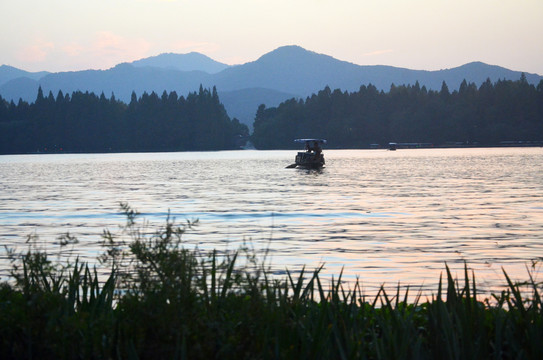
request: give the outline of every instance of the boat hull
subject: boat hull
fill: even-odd
[[[322,168],[325,164],[324,156],[321,154],[317,154],[310,152],[298,152],[295,159],[295,163],[297,167],[310,168]]]

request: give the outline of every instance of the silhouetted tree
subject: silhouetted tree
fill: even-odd
[[[150,94],[144,93],[139,99],[134,91],[128,105],[116,100],[113,94],[109,100],[103,93],[98,96],[92,93],[76,91],[70,96],[59,91],[55,99],[51,91],[46,98],[40,86],[35,103],[29,105],[21,100],[18,104],[8,103],[0,97],[0,153],[59,152],[157,151],[202,150],[235,149],[240,147],[240,138],[248,138],[248,128],[237,120],[231,121],[219,99],[216,88],[211,91],[200,86],[199,93],[189,93],[187,100],[173,92],[168,94],[164,92],[160,98],[154,91]]]
[[[489,145],[494,145],[504,141],[543,141],[543,81],[536,87],[528,83],[524,75],[517,81],[501,80],[494,84],[487,80],[478,89],[475,84],[463,81],[458,90],[451,93],[444,81],[439,92],[428,90],[417,82],[413,85],[399,85],[392,84],[388,93],[379,92],[371,85],[361,87],[357,92],[349,93],[331,89],[327,87],[303,101],[294,99],[288,100],[273,108],[259,107],[256,114],[252,139],[257,149],[293,148],[292,140],[297,137],[324,137],[330,140],[330,146],[345,148],[367,147],[373,143],[385,144],[391,141],[432,143],[437,145],[452,142]]]

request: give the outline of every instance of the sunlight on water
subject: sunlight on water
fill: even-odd
[[[39,245],[56,253],[59,247],[57,237],[67,232],[81,240],[73,252],[90,261],[99,254],[102,230],[107,228],[114,232],[126,222],[119,210],[119,202],[127,202],[153,225],[164,224],[168,213],[182,223],[187,219],[199,219],[200,224],[186,235],[187,245],[207,249],[235,249],[246,242],[258,250],[269,249],[270,262],[277,274],[305,266],[310,270],[325,263],[324,274],[337,276],[343,267],[345,279],[353,280],[359,277],[368,295],[384,283],[393,287],[399,282],[433,291],[446,262],[456,271],[463,268],[464,260],[475,272],[480,288],[488,290],[497,289],[503,284],[502,266],[514,279],[527,279],[526,265],[543,257],[543,148],[499,148],[495,149],[437,149],[385,151],[381,150],[325,150],[327,167],[320,172],[284,168],[292,162],[295,151],[245,151],[182,153],[0,156],[0,239],[3,245],[25,249],[26,235],[36,233],[39,237]],[[8,265],[2,248],[1,271],[4,279]]]

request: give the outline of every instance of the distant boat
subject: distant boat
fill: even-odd
[[[295,142],[305,144],[305,151],[301,152],[298,152],[295,158],[295,163],[286,167],[289,168],[293,168],[297,167],[308,168],[312,169],[322,168],[325,164],[324,156],[322,152],[321,144],[326,144],[327,141],[324,139],[296,139]]]
[[[389,144],[389,150],[391,151],[395,151],[397,148],[397,143],[391,142]]]

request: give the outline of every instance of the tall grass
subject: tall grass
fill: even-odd
[[[409,289],[402,293],[399,286],[394,294],[388,294],[383,287],[374,298],[365,297],[358,282],[346,288],[341,274],[324,285],[319,275],[321,267],[309,272],[303,269],[297,275],[288,271],[284,279],[272,278],[264,265],[242,250],[229,253],[205,252],[183,248],[182,236],[193,224],[177,225],[168,217],[165,226],[150,234],[135,225],[136,212],[124,205],[128,221],[124,232],[130,239],[124,240],[105,231],[105,251],[100,260],[111,272],[102,280],[96,270],[76,260],[68,265],[50,261],[48,255],[35,248],[21,254],[12,253],[14,264],[11,282],[0,285],[0,355],[2,359],[19,358],[59,359],[88,358],[271,359],[543,359],[543,331],[541,293],[542,284],[535,279],[534,271],[528,273],[528,281],[516,284],[503,272],[508,288],[488,299],[479,300],[474,274],[465,266],[463,282],[455,279],[447,266],[435,296],[422,302],[419,294],[410,302]]]

